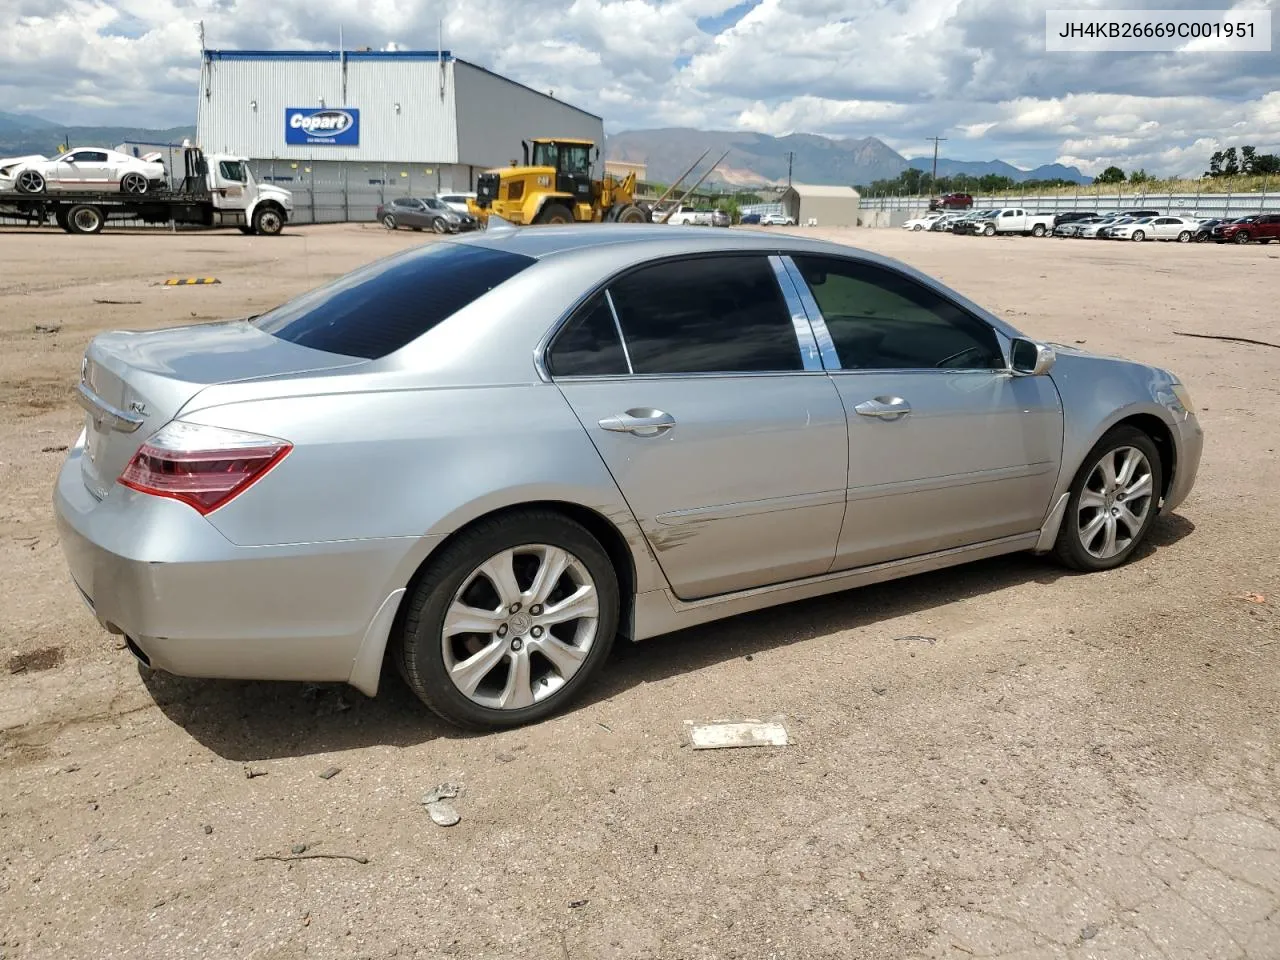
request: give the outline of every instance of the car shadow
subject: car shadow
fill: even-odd
[[[245,762],[337,752],[369,746],[411,747],[442,737],[454,739],[488,735],[460,730],[434,716],[415,698],[388,661],[384,666],[378,697],[370,698],[343,684],[312,684],[188,679],[139,668],[145,685],[166,717],[220,757]],[[831,633],[916,613],[1001,589],[1034,582],[1047,585],[1074,574],[1048,560],[1013,554],[746,614],[635,644],[618,641],[600,679],[568,713],[620,696],[635,687]],[[1178,515],[1157,520],[1134,560],[1139,562],[1187,537],[1196,527]]]

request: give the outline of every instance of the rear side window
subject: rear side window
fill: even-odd
[[[254,319],[253,324],[263,331],[290,342],[331,353],[374,360],[394,352],[534,263],[534,259],[470,244],[440,243],[414,249],[376,262],[303,295]]]
[[[635,375],[734,372],[800,371],[803,367],[796,332],[772,268],[764,256],[723,256],[664,262],[641,268],[612,283],[610,290]]]
[[[590,300],[559,332],[548,354],[548,368],[553,377],[587,376],[621,376],[629,372],[626,356],[610,308],[602,293]]]
[[[821,311],[843,369],[996,369],[1006,365],[994,331],[985,323],[914,280],[898,272],[869,263],[824,257],[792,256]]]

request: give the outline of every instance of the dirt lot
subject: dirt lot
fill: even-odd
[[[273,240],[232,234],[80,237],[16,230],[0,233],[0,564],[0,651],[0,958],[156,957],[867,958],[1280,958],[1280,722],[1278,714],[1280,349],[1177,337],[1174,330],[1279,340],[1280,249],[938,236],[864,230],[839,235],[927,270],[1035,335],[1171,366],[1190,384],[1208,435],[1197,491],[1134,564],[1106,575],[1070,576],[1047,562],[1018,556],[768,611],[621,650],[584,706],[538,727],[498,735],[464,736],[435,722],[393,678],[376,701],[344,688],[144,678],[82,607],[65,573],[49,506],[54,475],[81,419],[70,398],[84,344],[96,331],[245,315],[420,237],[349,226],[300,229]],[[685,719],[785,716],[795,743],[782,749],[693,752],[682,745]],[[459,826],[437,828],[422,811],[421,796],[443,780],[462,784]],[[306,844],[309,852],[367,859],[262,860]],[[159,280],[213,274],[218,286],[164,289]]]

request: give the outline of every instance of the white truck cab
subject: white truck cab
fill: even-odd
[[[259,184],[253,177],[247,158],[223,154],[207,155],[207,169],[206,178],[214,211],[215,223],[238,226],[243,232],[270,235],[278,234],[292,214],[293,199],[290,191],[271,184]]]

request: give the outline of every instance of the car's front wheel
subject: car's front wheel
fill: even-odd
[[[1056,555],[1065,565],[1081,571],[1101,571],[1120,566],[1128,560],[1145,537],[1156,515],[1163,481],[1163,466],[1159,452],[1149,435],[1131,426],[1119,426],[1108,432],[1093,448],[1072,483],[1067,509],[1055,548]]]
[[[394,230],[397,226],[397,222],[394,215],[388,213],[383,216],[381,220],[382,225],[388,230]]]
[[[607,657],[617,628],[620,603],[618,580],[608,554],[590,532],[568,517],[542,510],[511,514],[478,523],[443,548],[408,594],[395,654],[400,671],[413,692],[439,716],[461,726],[479,729],[513,727],[543,719],[571,702],[596,674]]]
[[[1145,240],[1145,235],[1144,231],[1138,230],[1133,232],[1131,239],[1136,242],[1141,242]]]
[[[46,188],[45,178],[36,170],[23,170],[18,175],[15,182],[16,190],[22,193],[33,194],[43,193]]]
[[[1250,234],[1246,230],[1241,230],[1234,236],[1234,242],[1241,244],[1248,244],[1251,239]]]

